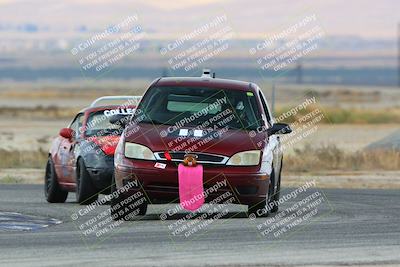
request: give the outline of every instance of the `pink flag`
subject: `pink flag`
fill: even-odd
[[[194,211],[200,208],[204,203],[203,175],[203,166],[199,164],[194,167],[184,166],[183,164],[179,164],[178,169],[179,186],[179,190],[180,204],[182,208],[190,211]]]

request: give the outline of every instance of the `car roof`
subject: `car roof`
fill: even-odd
[[[227,79],[214,78],[206,77],[163,77],[156,81],[153,86],[158,87],[187,87],[185,86],[192,87],[202,87],[215,88],[236,90],[247,91],[254,91],[254,87],[251,82],[242,81]]]

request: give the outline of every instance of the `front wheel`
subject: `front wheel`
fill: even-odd
[[[116,187],[114,174],[112,178],[111,192],[112,196],[111,203],[111,215],[112,219],[116,221],[120,220],[124,220],[126,221],[137,215],[145,215],[147,211],[148,206],[147,201],[144,196],[137,199],[133,199],[124,195],[124,194],[118,191]]]
[[[93,184],[90,175],[87,170],[84,162],[82,158],[79,158],[77,165],[76,172],[76,200],[79,204],[84,205],[86,205],[92,203],[98,199],[98,193],[96,188]]]
[[[278,206],[277,201],[279,201],[280,179],[279,177],[278,184],[276,192],[274,189],[275,179],[274,171],[273,170],[270,176],[270,181],[268,189],[268,194],[261,202],[249,205],[248,206],[248,215],[251,216],[260,217],[264,217],[268,216],[269,213],[274,213],[278,211]]]
[[[60,186],[58,182],[57,174],[56,174],[54,165],[52,160],[49,156],[46,166],[45,174],[44,179],[44,191],[46,199],[49,203],[64,203],[66,200],[68,196],[68,191],[63,190]]]
[[[279,207],[278,202],[279,204],[280,194],[281,176],[280,174],[277,182],[277,186],[276,190],[272,190],[273,194],[270,197],[269,203],[271,208],[270,211],[271,213],[275,213],[278,212]]]

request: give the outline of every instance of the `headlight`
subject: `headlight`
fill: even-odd
[[[249,166],[258,165],[260,161],[260,157],[261,151],[259,150],[250,150],[252,151],[248,151],[240,152],[235,154],[228,160],[227,165],[247,166]]]
[[[153,153],[148,147],[138,144],[133,143],[125,142],[125,154],[124,152],[125,157],[129,158],[140,159],[151,160],[155,160],[154,154]]]
[[[121,165],[123,164],[123,158],[124,160],[123,151],[123,146],[125,142],[124,134],[122,134],[117,145],[114,155],[114,166]]]

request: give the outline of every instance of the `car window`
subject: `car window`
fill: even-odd
[[[221,111],[221,105],[222,104],[218,103],[215,105],[211,105],[212,101],[202,102],[202,98],[197,99],[197,103],[195,98],[190,96],[176,95],[172,94],[168,96],[167,110],[169,111],[176,112],[186,112],[195,113],[207,108],[209,114],[215,114]]]
[[[88,116],[86,127],[85,136],[104,136],[112,134],[115,135],[120,135],[122,131],[121,126],[116,124],[112,124],[109,120],[110,118],[111,117],[104,114],[104,110],[93,112]]]
[[[74,119],[71,123],[69,128],[71,128],[75,133],[75,138],[79,138],[81,133],[80,132],[80,128],[82,127],[84,115],[83,113],[79,113]]]
[[[271,124],[271,117],[268,106],[264,97],[261,91],[259,91],[259,96],[261,100],[262,105],[264,110],[264,112],[267,118],[268,123]]]
[[[201,125],[211,128],[221,128],[226,127],[236,129],[252,130],[262,125],[261,113],[258,108],[256,96],[250,91],[209,88],[183,87],[156,87],[150,89],[143,98],[138,109],[146,116],[142,122],[167,125],[190,126],[195,127]]]

